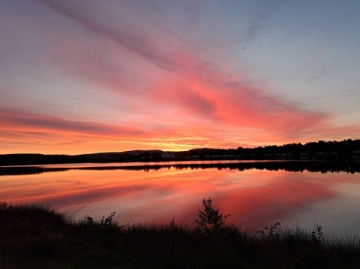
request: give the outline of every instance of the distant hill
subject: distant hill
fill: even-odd
[[[112,152],[94,153],[86,154],[76,155],[77,157],[94,158],[110,158],[128,156],[138,156],[143,154],[146,152],[148,152],[150,154],[159,153],[163,153],[163,151],[161,150],[130,150],[132,151],[116,152]]]

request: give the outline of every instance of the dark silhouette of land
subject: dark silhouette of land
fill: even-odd
[[[241,161],[236,162],[202,163],[183,163],[179,162],[171,163],[157,163],[133,165],[131,163],[127,164],[122,164],[118,166],[100,166],[95,163],[89,167],[76,166],[62,167],[50,167],[38,165],[30,166],[12,166],[0,167],[0,176],[11,175],[19,175],[40,174],[50,172],[59,172],[71,170],[142,170],[146,172],[153,170],[167,169],[171,168],[180,169],[226,169],[243,171],[245,170],[254,169],[275,171],[282,170],[292,172],[301,172],[305,171],[327,173],[341,172],[352,173],[360,173],[360,162],[344,162],[322,161],[296,161],[282,160],[278,161],[274,160],[261,161],[257,160],[243,162]]]
[[[341,141],[327,141],[310,142],[305,144],[297,143],[287,144],[280,146],[273,145],[269,146],[252,148],[220,149],[203,148],[177,152],[157,150],[139,150],[120,152],[114,152],[74,155],[56,155],[34,154],[4,154],[0,155],[0,166],[19,165],[44,164],[79,163],[99,163],[122,162],[178,161],[195,160],[312,160],[355,163],[360,163],[360,140],[354,140],[348,139]]]

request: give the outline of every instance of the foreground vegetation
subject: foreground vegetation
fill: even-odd
[[[138,224],[120,225],[113,221],[115,212],[99,220],[95,220],[89,216],[79,221],[74,221],[70,213],[60,213],[51,208],[38,205],[9,205],[0,201],[0,268],[8,269],[23,268],[162,268],[360,268],[360,244],[358,239],[325,239],[320,226],[315,226],[314,230],[309,232],[299,228],[281,230],[279,222],[258,232],[247,232],[235,225],[226,224],[227,216],[212,208],[211,199],[203,200],[203,211],[199,211],[199,219],[193,224],[176,223],[175,221],[163,225]]]

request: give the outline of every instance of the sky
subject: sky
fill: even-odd
[[[72,154],[158,149],[176,151],[198,148],[225,148],[252,147],[326,140],[358,139],[360,135],[360,0],[205,0],[104,0],[100,1],[92,0],[0,0],[0,154],[18,153]]]

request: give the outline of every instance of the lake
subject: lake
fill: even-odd
[[[148,222],[153,223],[169,222],[175,217],[175,221],[192,223],[197,217],[198,210],[202,209],[202,199],[211,197],[215,208],[219,208],[224,214],[231,214],[228,221],[240,224],[245,228],[256,231],[279,221],[282,227],[293,227],[297,225],[312,230],[315,223],[322,226],[324,233],[331,235],[360,235],[360,182],[359,163],[352,167],[346,164],[306,162],[289,162],[219,161],[193,162],[85,164],[72,164],[12,167],[1,167],[0,172],[0,200],[12,203],[40,203],[55,207],[62,211],[76,212],[75,217],[80,219],[87,215],[98,219],[115,211],[115,219],[120,223]]]

